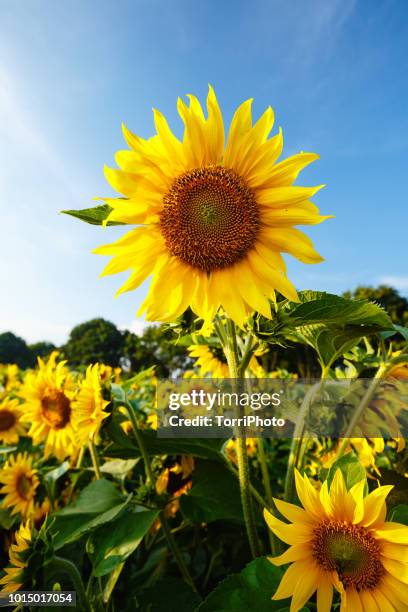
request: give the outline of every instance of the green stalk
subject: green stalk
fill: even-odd
[[[264,489],[267,502],[270,509],[273,505],[273,497],[271,488],[268,468],[266,458],[263,438],[257,438],[258,459],[259,459],[261,470]],[[277,546],[277,542],[274,535],[270,529],[268,529],[268,533],[270,544],[271,550],[273,555],[278,555]]]
[[[57,556],[53,556],[49,564],[54,573],[62,572],[68,574],[71,580],[78,597],[81,609],[85,612],[90,612],[90,607],[86,595],[84,586],[79,572],[75,565],[71,561]]]
[[[259,547],[259,543],[256,528],[250,488],[249,467],[246,445],[245,429],[241,428],[236,441],[236,448],[241,499],[245,524],[249,543],[252,555],[255,559],[260,554]],[[235,386],[238,387],[238,381],[243,372],[240,371],[235,323],[230,319],[226,317],[227,344],[223,347],[228,364],[231,378],[235,380]],[[236,412],[239,418],[238,406]]]
[[[91,456],[92,463],[95,475],[95,479],[97,480],[101,479],[101,475],[100,471],[99,462],[96,449],[93,438],[90,438],[88,444],[89,451]]]
[[[304,452],[303,446],[304,442],[303,438],[304,434],[304,424],[306,415],[311,403],[321,387],[324,379],[321,379],[319,383],[317,383],[310,388],[304,397],[294,432],[289,455],[285,480],[284,495],[284,499],[290,503],[294,500],[295,486],[294,473],[296,468],[300,467],[300,459]]]
[[[173,554],[181,574],[186,582],[190,585],[193,590],[197,592],[195,585],[179,548],[170,528],[166,517],[163,510],[159,514],[159,520],[169,548]],[[156,480],[153,471],[150,460],[143,438],[139,429],[132,405],[126,400],[125,405],[140,452],[144,463],[146,474],[146,483],[149,483],[154,488],[156,484]]]
[[[349,443],[356,425],[358,423],[363,412],[366,408],[371,400],[381,380],[388,370],[394,364],[386,364],[381,364],[362,399],[350,422],[337,454],[336,460],[343,456]]]

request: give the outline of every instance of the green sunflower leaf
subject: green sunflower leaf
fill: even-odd
[[[171,455],[189,455],[206,459],[210,459],[218,462],[225,463],[226,459],[222,453],[222,448],[225,442],[225,439],[207,439],[193,438],[189,439],[165,438],[158,438],[156,431],[146,430],[141,430],[140,434],[143,439],[146,450],[149,456],[170,454]],[[113,443],[107,447],[104,453],[106,457],[126,459],[130,459],[140,457],[140,451],[136,442],[132,437],[132,432],[127,437],[122,430],[114,424],[110,424],[106,429],[107,434],[111,437]]]
[[[77,540],[94,529],[105,523],[112,521],[125,507],[130,502],[130,497],[127,498],[119,493],[114,484],[104,478],[93,482],[83,489],[75,502],[52,515],[54,520],[51,526],[50,530],[53,537],[53,543],[56,550],[67,544]]]
[[[286,300],[277,303],[277,311],[274,318],[270,321],[259,315],[252,322],[253,331],[261,340],[271,343],[275,343],[287,346],[292,342],[296,342],[310,346],[316,351],[322,367],[327,368],[331,366],[334,361],[344,353],[352,349],[365,336],[395,329],[389,316],[378,304],[364,300],[352,300],[324,292],[304,291],[299,293],[300,304]]]
[[[328,486],[330,487],[337,469],[340,469],[342,473],[348,490],[354,485],[364,479],[366,483],[365,489],[367,494],[368,490],[366,476],[366,472],[356,456],[353,452],[349,452],[341,457],[333,464],[329,470],[327,477]]]
[[[265,557],[260,557],[248,564],[240,574],[231,575],[218,585],[215,590],[211,592],[202,604],[197,608],[197,612],[248,612],[248,610],[255,610],[259,612],[281,611],[289,609],[290,599],[275,601],[271,599],[277,588],[283,574],[283,570],[275,566]],[[307,612],[308,608],[302,608],[302,612]]]
[[[145,510],[141,508],[132,508],[126,507],[114,520],[100,527],[91,534],[88,540],[86,548],[92,562],[95,576],[103,576],[113,571],[116,566],[124,562],[134,551],[139,545],[159,514],[159,510]]]
[[[392,509],[388,520],[406,525],[408,526],[408,504],[399,504]]]
[[[216,462],[199,460],[192,474],[192,488],[187,494],[180,497],[181,511],[190,521],[197,524],[205,522],[210,523],[217,520],[228,520],[243,521],[242,509],[238,481],[236,477],[227,469]]]
[[[112,210],[112,207],[106,204],[94,207],[78,210],[62,210],[61,213],[69,215],[79,219],[87,223],[94,225],[102,225]],[[111,226],[116,225],[125,225],[124,223],[113,221],[108,221],[107,225]]]

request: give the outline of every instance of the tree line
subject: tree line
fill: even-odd
[[[132,372],[137,372],[155,365],[157,376],[168,377],[173,373],[182,371],[191,366],[191,361],[186,355],[186,348],[174,342],[175,338],[174,332],[166,326],[148,325],[140,335],[118,329],[115,324],[102,318],[96,318],[76,326],[71,330],[67,342],[59,347],[47,341],[28,344],[21,338],[11,332],[0,333],[0,363],[15,363],[22,368],[34,367],[38,357],[46,358],[53,350],[58,349],[72,367],[83,367],[92,362],[100,362],[114,367],[121,366]],[[295,349],[276,346],[261,357],[262,364],[267,371],[271,371],[278,366],[303,377],[319,371],[313,351],[306,346]],[[408,300],[391,287],[382,285],[376,288],[362,286],[351,292],[345,292],[344,297],[374,301],[382,306],[389,314],[394,323],[408,326]]]

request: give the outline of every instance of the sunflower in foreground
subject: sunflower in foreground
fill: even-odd
[[[3,507],[7,508],[11,508],[11,515],[20,512],[23,517],[33,514],[35,493],[39,483],[37,472],[33,467],[33,459],[26,453],[18,453],[17,456],[11,455],[9,459],[0,471],[0,483],[4,485],[0,490],[0,494],[4,494],[5,496],[2,502]]]
[[[21,525],[15,535],[16,539],[16,544],[11,545],[9,552],[9,559],[11,566],[4,568],[5,574],[0,580],[0,585],[3,585],[0,593],[14,592],[21,588],[24,583],[24,570],[27,566],[26,556],[30,548],[32,536],[29,520],[26,523]]]
[[[303,508],[278,500],[274,500],[277,509],[290,523],[281,522],[265,509],[265,519],[270,529],[282,540],[291,546],[283,554],[269,560],[276,565],[291,564],[284,575],[273,599],[277,600],[292,597],[290,611],[298,612],[317,590],[317,612],[331,612],[334,586],[341,592],[341,612],[401,612],[408,610],[408,558],[407,553],[408,527],[394,522],[385,522],[386,512],[386,498],[393,486],[380,486],[364,498],[363,494],[365,481],[361,481],[347,491],[341,470],[337,470],[329,491],[326,480],[318,493],[307,477],[296,471],[296,489]]]
[[[110,414],[103,409],[110,403],[103,399],[100,375],[100,369],[99,364],[89,365],[86,371],[86,375],[80,385],[80,389],[76,399],[72,402],[73,412],[73,425],[80,442],[86,442],[89,438],[93,438],[99,429],[103,420]]]
[[[315,250],[310,239],[293,226],[317,224],[326,219],[309,199],[322,187],[303,187],[292,185],[302,169],[319,157],[315,154],[302,152],[277,163],[283,148],[282,131],[268,139],[274,123],[274,114],[270,106],[256,123],[252,123],[250,98],[236,110],[225,142],[223,119],[214,91],[210,86],[207,101],[207,118],[196,96],[190,96],[188,105],[179,98],[177,108],[185,127],[182,141],[175,137],[163,115],[154,109],[154,120],[157,134],[148,140],[142,139],[123,127],[124,136],[130,150],[118,152],[114,158],[120,169],[106,168],[105,175],[111,186],[124,197],[103,199],[112,209],[107,221],[139,225],[116,242],[95,249],[97,254],[113,256],[101,275],[130,271],[130,276],[118,293],[136,289],[147,277],[152,276],[150,290],[138,313],[145,313],[147,320],[172,321],[189,307],[206,322],[211,321],[220,306],[241,326],[253,309],[271,318],[269,299],[275,300],[274,289],[293,300],[298,300],[296,290],[287,277],[282,252],[289,253],[304,263],[318,263],[323,259]]]
[[[78,444],[73,426],[73,414],[72,401],[76,394],[76,384],[64,361],[56,363],[57,354],[53,352],[47,363],[38,358],[38,369],[27,374],[21,394],[21,397],[25,400],[22,421],[31,425],[27,435],[32,436],[33,444],[37,445],[45,442],[44,454],[47,458],[52,454],[61,460],[76,454],[78,448]]]
[[[24,434],[25,429],[24,428],[20,421],[21,414],[22,414],[18,400],[14,399],[10,399],[6,397],[0,404],[0,443],[5,444],[13,444],[17,443],[20,435]]]

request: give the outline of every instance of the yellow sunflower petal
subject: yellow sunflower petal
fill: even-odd
[[[383,525],[379,528],[375,529],[375,535],[380,539],[382,539],[388,542],[401,544],[408,545],[408,527],[404,525],[397,523],[392,522],[388,522]]]
[[[379,608],[375,599],[369,590],[361,590],[359,594],[362,606],[364,612],[381,612],[380,608]]]
[[[329,612],[331,611],[333,596],[333,586],[331,578],[329,572],[321,572],[319,580],[319,585],[317,591],[317,607],[320,612]]]
[[[317,589],[320,583],[322,572],[314,563],[309,562],[307,570],[300,578],[297,583],[294,590],[291,603],[291,612],[296,612],[301,609]]]
[[[386,508],[385,499],[393,488],[392,484],[379,487],[371,492],[369,495],[364,498],[364,516],[360,523],[366,527],[373,527],[382,525],[386,516]]]
[[[275,565],[278,566],[286,564],[303,559],[307,558],[311,558],[311,553],[310,546],[307,542],[307,544],[298,544],[291,546],[282,554],[278,556],[274,557],[268,557],[269,561]]]
[[[304,263],[318,263],[324,261],[324,260],[314,249],[312,241],[301,231],[293,228],[282,228],[278,229],[270,228],[265,228],[263,232],[262,231],[264,241],[269,243],[275,250],[286,252],[290,254]]]
[[[264,512],[264,518],[269,528],[283,541],[291,545],[308,543],[311,539],[312,535],[312,530],[310,525],[296,524],[287,524],[274,517],[270,512],[265,509]]]
[[[274,594],[272,598],[274,600],[286,599],[292,595],[299,580],[301,580],[310,566],[309,560],[305,561],[296,561],[288,568],[282,578],[277,590]]]
[[[313,518],[302,508],[293,504],[274,498],[273,500],[276,507],[282,516],[293,523],[298,522],[304,523],[305,522],[313,522]]]
[[[355,612],[364,612],[359,594],[359,593],[353,588],[347,590],[347,610]]]

